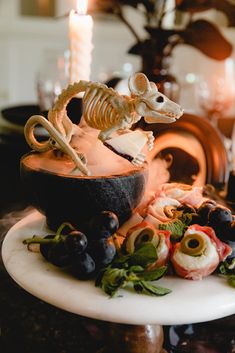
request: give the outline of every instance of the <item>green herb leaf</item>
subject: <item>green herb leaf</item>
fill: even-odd
[[[136,292],[141,294],[144,290],[144,288],[141,282],[137,282],[139,283],[134,284],[134,288]]]
[[[167,294],[171,292],[171,290],[163,287],[156,286],[148,282],[144,281],[142,281],[141,284],[145,290],[149,293],[153,295],[160,296],[166,295]]]
[[[147,281],[153,281],[159,279],[166,273],[167,269],[166,265],[161,267],[157,268],[151,271],[145,271],[141,273],[138,273],[138,277],[142,280]]]
[[[125,288],[128,284],[132,284],[137,293],[145,292],[145,293],[158,296],[170,293],[169,289],[159,287],[150,284],[146,281],[152,281],[161,278],[165,273],[167,269],[165,266],[148,271],[145,270],[149,265],[157,260],[157,256],[156,249],[152,243],[145,243],[132,254],[130,255],[117,257],[114,262],[100,272],[97,277],[96,281],[96,285],[102,288],[104,292],[112,297],[117,294],[118,289]]]
[[[137,265],[141,266],[145,268],[150,264],[156,261],[158,257],[157,254],[157,252],[155,246],[151,243],[146,243],[143,245],[132,254],[131,255],[129,259],[129,264],[133,266],[133,265]]]
[[[235,258],[233,258],[232,261],[226,261],[226,260],[221,263],[220,264],[217,270],[218,270],[219,273],[223,275],[235,275]]]
[[[159,224],[158,228],[161,230],[167,230],[171,232],[171,239],[172,237],[175,241],[176,240],[180,239],[183,235],[187,226],[186,224],[181,221],[183,220],[177,219],[176,220],[168,222],[169,223],[163,223]]]
[[[232,261],[224,261],[221,263],[220,264],[218,268],[217,267],[217,271],[220,275],[221,274],[227,278],[228,282],[229,285],[235,288],[235,258],[233,258]]]
[[[136,265],[135,266],[131,266],[129,269],[130,272],[138,273],[139,275],[139,273],[144,271],[144,268],[142,266]]]
[[[227,274],[227,270],[225,264],[223,263],[221,263],[218,268],[218,272],[223,275],[226,275]]]
[[[119,257],[115,258],[114,263],[113,261],[113,266],[111,267],[116,267],[121,268],[123,267],[128,268],[129,264],[128,266],[128,262],[129,260],[131,255],[120,255]]]
[[[182,221],[185,226],[189,226],[192,220],[192,214],[190,213],[183,213],[180,217],[179,219]]]
[[[96,281],[96,286],[100,286],[104,291],[106,293],[112,297],[116,294],[117,290],[124,285],[127,279],[127,274],[125,270],[123,269],[114,269],[109,266],[103,273],[99,281]]]

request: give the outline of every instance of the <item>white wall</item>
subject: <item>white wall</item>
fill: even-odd
[[[53,52],[57,55],[63,55],[63,52],[68,49],[68,18],[56,20],[52,19],[21,17],[18,14],[18,0],[0,0],[0,103],[0,107],[6,106],[12,104],[36,102],[37,98],[35,86],[36,77],[43,61],[48,54]],[[121,72],[125,63],[130,62],[133,66],[135,71],[139,66],[139,58],[126,54],[128,49],[134,41],[132,36],[125,26],[116,21],[98,19],[94,19],[93,41],[94,45],[92,64],[92,75],[91,79],[96,80],[110,77],[115,70]]]
[[[49,53],[62,54],[68,47],[68,37],[67,32],[68,18],[58,20],[50,19],[19,17],[18,0],[0,0],[0,108],[12,104],[36,102],[37,98],[35,86],[36,77],[42,62]],[[92,66],[92,80],[100,80],[105,79],[112,75],[114,71],[122,72],[124,63],[131,63],[134,71],[140,70],[140,58],[127,54],[127,50],[135,41],[128,29],[122,24],[114,20],[105,20],[101,18],[94,18],[94,25],[93,40],[94,46]],[[172,61],[172,71],[177,77],[182,87],[181,101],[186,110],[199,110],[195,98],[195,82],[189,83],[188,74],[193,72],[196,81],[199,74],[206,74],[220,70],[221,63],[211,60],[196,50],[186,46],[177,46]],[[58,0],[57,9],[58,15],[62,15],[72,7],[75,0]],[[235,43],[235,29],[228,29],[224,31],[227,37]],[[137,23],[141,23],[139,18],[130,11],[127,15]],[[139,24],[139,34],[143,36],[142,24]]]
[[[224,115],[234,114],[235,108],[235,51],[234,49],[231,57],[224,61],[219,61],[211,59],[203,54],[199,51],[187,45],[179,45],[174,49],[172,64],[172,71],[176,76],[181,87],[181,103],[184,107],[185,110],[195,112],[201,114],[204,112],[200,107],[200,103],[197,92],[198,88],[198,82],[203,79],[207,80],[214,75],[218,77],[225,78],[227,81],[227,87],[224,87],[224,91],[233,91],[234,96],[233,99],[234,103],[232,105],[230,110],[224,112]],[[235,46],[235,28],[221,28],[222,31],[226,38]],[[229,74],[226,79],[226,70],[228,70]]]

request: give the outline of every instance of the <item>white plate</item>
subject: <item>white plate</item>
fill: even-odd
[[[173,292],[163,297],[155,297],[135,293],[130,290],[120,290],[120,297],[110,299],[101,289],[95,287],[93,281],[80,281],[63,271],[46,262],[40,254],[29,252],[26,247],[22,244],[22,240],[35,234],[42,235],[48,234],[45,225],[45,217],[35,211],[12,227],[4,240],[2,250],[3,259],[6,269],[15,281],[27,291],[46,302],[70,312],[96,319],[119,323],[134,324],[161,324],[165,325],[193,323],[207,321],[235,314],[235,289],[229,286],[224,279],[217,276],[210,276],[200,281],[191,281],[173,277],[165,277],[156,283],[171,289]]]

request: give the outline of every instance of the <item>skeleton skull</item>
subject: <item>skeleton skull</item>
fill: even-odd
[[[131,76],[129,80],[129,87],[131,94],[134,99],[135,109],[140,116],[144,116],[145,121],[148,123],[170,123],[175,121],[183,115],[183,111],[179,105],[169,99],[163,94],[159,92],[155,83],[153,82],[149,82],[148,78],[142,73],[138,73]]]

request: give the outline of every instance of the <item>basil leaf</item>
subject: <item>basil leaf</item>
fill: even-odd
[[[218,272],[224,275],[235,275],[235,258],[231,259],[233,260],[226,260],[221,263],[220,264],[217,270],[218,270]]]
[[[130,272],[133,272],[139,274],[139,273],[144,271],[144,268],[142,266],[134,265],[136,266],[131,266],[129,269]]]
[[[160,279],[165,273],[168,267],[164,266],[149,271],[145,271],[148,265],[156,261],[157,259],[157,254],[155,246],[151,243],[146,243],[138,248],[133,254],[120,256],[115,259],[112,264],[111,264],[99,273],[96,279],[96,286],[100,287],[106,293],[112,297],[115,296],[119,288],[124,288],[128,284],[132,284],[136,292],[140,293],[143,292],[154,295],[164,295],[170,292],[170,290],[152,285],[146,282]]]
[[[130,258],[131,255],[122,255],[120,256],[113,261],[112,266],[112,267],[116,267],[120,268],[124,267],[127,268],[128,266],[128,262]]]
[[[175,240],[176,240],[180,239],[183,235],[187,227],[188,226],[179,219],[173,221],[171,221],[167,223],[162,223],[158,225],[158,228],[161,230],[167,230],[171,232],[171,238]]]
[[[138,293],[142,293],[144,290],[144,288],[141,282],[137,282],[139,283],[134,284],[134,286],[133,286],[136,292]]]
[[[145,271],[141,273],[138,273],[138,277],[143,280],[148,281],[153,281],[159,279],[166,273],[167,269],[166,265],[161,267],[157,268],[151,271]]]
[[[218,268],[218,272],[223,275],[226,275],[227,274],[227,270],[225,264],[226,263],[221,263]]]
[[[142,287],[143,285],[144,290],[145,290],[149,293],[153,295],[160,296],[166,295],[167,294],[171,292],[171,290],[163,287],[156,286],[148,282],[142,281],[141,282]]]
[[[184,213],[178,218],[182,221],[185,226],[189,226],[192,220],[192,214],[190,213]]]
[[[104,271],[102,276],[99,282],[97,282],[97,286],[101,287],[104,291],[106,293],[112,297],[114,296],[119,288],[125,285],[125,283],[127,280],[127,274],[125,270],[123,269],[114,269],[109,267]]]
[[[132,254],[131,255],[129,259],[129,264],[133,266],[133,265],[137,265],[141,266],[145,268],[150,264],[156,261],[158,257],[157,254],[157,252],[155,246],[151,243],[146,243],[138,249]]]

